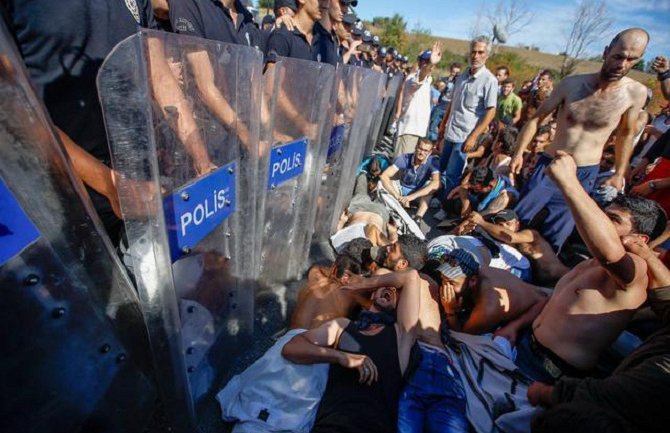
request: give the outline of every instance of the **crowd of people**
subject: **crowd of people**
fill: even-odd
[[[217,396],[226,420],[237,422],[236,431],[407,432],[531,431],[536,432],[661,432],[670,421],[665,405],[670,388],[670,283],[667,216],[670,206],[670,126],[667,107],[660,113],[648,112],[651,90],[626,75],[645,53],[650,35],[640,27],[621,31],[605,49],[600,72],[566,77],[556,83],[551,70],[542,70],[518,89],[508,67],[487,68],[492,45],[486,36],[471,40],[467,66],[451,64],[448,76],[434,80],[434,69],[443,56],[440,42],[410,60],[372,34],[352,12],[358,0],[275,0],[274,14],[258,23],[241,0],[127,0],[123,2],[68,0],[64,2],[16,1],[2,5],[3,15],[76,172],[86,186],[113,243],[122,237],[121,215],[95,83],[96,71],[113,46],[143,26],[262,50],[268,71],[280,57],[363,67],[404,78],[388,130],[394,144],[392,151],[373,155],[361,166],[354,194],[332,238],[334,263],[312,266],[298,297],[287,335]],[[653,63],[664,96],[670,100],[670,61],[660,56]]]

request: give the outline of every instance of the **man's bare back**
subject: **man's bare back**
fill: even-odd
[[[557,130],[555,139],[548,148],[546,152],[553,157],[557,150],[562,150],[572,155],[578,166],[589,166],[599,164],[604,146],[612,132],[620,125],[624,116],[628,112],[634,112],[636,116],[646,99],[646,90],[642,84],[625,76],[615,85],[603,89],[599,87],[598,73],[566,77],[551,97],[560,97],[560,107],[557,122]]]
[[[638,279],[622,290],[607,271],[593,258],[578,265],[560,280],[547,304],[533,323],[533,332],[540,343],[551,350],[574,367],[587,371],[595,366],[599,354],[612,343],[623,330],[636,310],[646,299],[646,280]]]
[[[553,287],[557,281],[571,270],[560,261],[550,244],[536,230],[526,229],[518,233],[525,234],[525,232],[529,232],[528,238],[532,238],[531,242],[520,243],[514,244],[522,254],[528,258],[532,265],[534,283],[543,286],[548,286]]]
[[[355,307],[360,306],[369,307],[370,300],[354,292],[342,290],[342,284],[338,279],[331,275],[331,267],[313,266],[309,271],[307,285],[300,290],[296,307],[294,311],[289,329],[312,329],[329,320],[341,317],[349,317]]]

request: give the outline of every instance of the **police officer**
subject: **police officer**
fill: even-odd
[[[335,66],[339,63],[343,63],[339,50],[339,45],[337,35],[334,30],[335,26],[342,24],[343,15],[340,6],[339,0],[319,0],[321,11],[321,19],[315,23],[313,31],[314,36],[312,44],[313,50],[313,60],[320,62],[327,63]]]
[[[312,45],[314,37],[313,29],[316,22],[322,18],[322,12],[319,4],[319,0],[295,0],[299,10],[293,18],[295,25],[294,30],[289,30],[284,27],[276,28],[269,37],[266,50],[267,56],[267,61],[269,65],[273,64],[276,60],[277,56],[297,58],[307,60],[314,60],[316,56]]]

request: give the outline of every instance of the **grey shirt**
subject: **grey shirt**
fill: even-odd
[[[472,76],[469,68],[457,78],[453,94],[451,111],[446,128],[445,139],[449,141],[460,143],[465,142],[476,126],[478,122],[485,114],[488,108],[497,107],[498,83],[494,75],[484,66]]]

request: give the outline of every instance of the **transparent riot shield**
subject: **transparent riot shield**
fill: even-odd
[[[383,98],[381,108],[377,111],[370,130],[370,134],[366,151],[366,154],[371,154],[388,129],[392,118],[395,105],[400,88],[403,82],[403,75],[395,75],[386,82],[383,92]]]
[[[282,282],[297,277],[305,270],[309,243],[313,234],[317,199],[331,131],[332,110],[331,101],[335,82],[335,69],[330,65],[296,59],[282,58],[265,74],[264,96],[259,169],[258,204],[260,231],[263,237],[260,252],[261,279],[266,283]]]
[[[4,23],[0,23],[0,285],[2,292],[0,307],[2,390],[0,409],[0,432],[100,432],[141,431],[149,420],[155,397],[151,375],[146,333],[137,297],[112,247],[81,183],[76,177],[45,112],[29,81],[21,60]]]
[[[327,162],[324,170],[318,203],[314,240],[319,243],[326,242],[335,230],[341,213],[351,198],[353,193],[356,172],[366,149],[367,139],[373,120],[376,116],[382,97],[380,93],[386,80],[386,75],[368,69],[351,66],[340,67],[341,78],[338,88],[336,123],[332,131],[327,156]]]
[[[262,54],[251,48],[158,32],[142,31],[119,44],[102,65],[98,78],[98,85],[115,170],[119,172],[118,189],[128,240],[125,260],[135,277],[151,340],[157,379],[167,411],[177,429],[187,431],[204,423],[206,409],[239,354],[250,344],[253,322],[254,272],[254,218],[259,125],[259,112]]]

